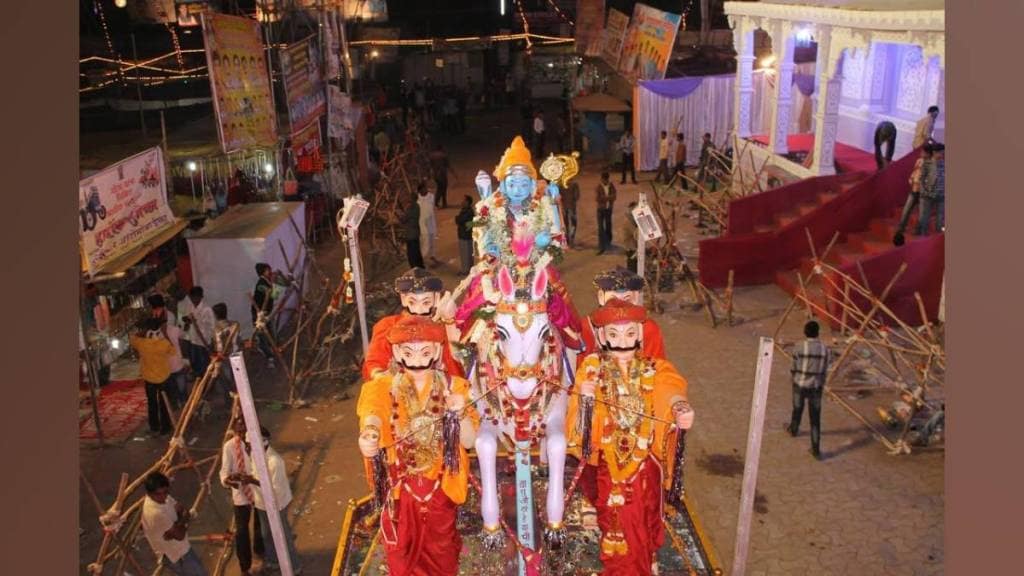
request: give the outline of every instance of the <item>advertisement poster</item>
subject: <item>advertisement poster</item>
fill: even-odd
[[[663,79],[672,54],[676,38],[681,22],[681,15],[666,12],[638,3],[635,7],[617,69],[630,81]]]
[[[218,133],[223,151],[228,153],[254,147],[275,145],[277,140],[275,116],[272,103],[268,74],[258,22],[248,18],[215,13],[203,13],[202,20],[205,46],[218,128]]]
[[[627,27],[629,23],[629,17],[623,13],[615,9],[611,9],[608,14],[607,21],[602,35],[603,39],[601,52],[600,57],[613,68],[617,68]]]
[[[291,148],[296,164],[297,172],[302,173],[323,172],[323,162],[321,154],[321,134],[319,121],[315,121],[291,137]]]
[[[280,51],[280,61],[287,102],[290,128],[293,133],[304,128],[311,122],[323,114],[326,108],[326,101],[321,74],[321,52],[314,35],[295,43]]]
[[[79,188],[79,227],[83,254],[89,275],[93,276],[107,263],[151,238],[176,221],[167,202],[166,184],[162,151],[160,147],[155,147],[124,160],[80,181]]]
[[[130,0],[127,5],[128,15],[135,20],[152,23],[171,23],[176,20],[175,13],[175,0]]]
[[[576,41],[575,45],[577,53],[589,56],[597,56],[600,52],[600,43],[604,26],[605,8],[604,0],[577,0],[576,35]]]

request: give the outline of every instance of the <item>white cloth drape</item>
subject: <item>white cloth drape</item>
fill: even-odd
[[[710,133],[717,147],[727,143],[733,127],[733,93],[734,75],[706,76],[698,88],[684,98],[672,99],[660,96],[641,86],[637,87],[634,105],[637,109],[637,125],[633,127],[637,142],[637,160],[639,170],[656,170],[658,162],[658,142],[660,131],[664,130],[670,133],[683,132],[687,148],[687,165],[696,165],[699,161],[701,142],[703,133]]]
[[[735,75],[706,76],[700,86],[686,97],[673,99],[661,96],[641,86],[636,87],[635,105],[637,113],[637,125],[633,127],[637,142],[637,160],[639,170],[656,170],[658,163],[658,143],[660,131],[665,130],[672,134],[683,131],[687,147],[687,165],[698,165],[703,133],[711,133],[715,145],[720,148],[731,146]],[[771,108],[774,104],[771,86],[763,72],[755,71],[753,78],[754,89],[751,109],[751,130],[753,134],[770,134]],[[794,85],[792,89],[790,134],[812,133],[812,97],[806,96]],[[793,73],[813,73],[813,62],[811,68],[798,64]]]

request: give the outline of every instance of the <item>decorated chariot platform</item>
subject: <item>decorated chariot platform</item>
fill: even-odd
[[[657,556],[659,576],[710,576],[723,574],[720,562],[698,519],[684,498],[682,506],[665,505],[666,539]],[[568,533],[565,545],[559,550],[540,550],[542,574],[553,576],[581,576],[601,573],[602,567],[599,557],[601,533],[598,528],[595,510],[577,489],[567,504],[565,523]],[[375,512],[372,495],[349,501],[339,538],[331,576],[383,575],[388,573],[379,539],[379,515]],[[515,540],[511,538],[503,551],[492,552],[484,548],[479,537],[482,527],[478,491],[474,488],[459,512],[457,526],[463,541],[459,570],[459,575],[512,576],[518,574],[518,555]],[[505,455],[498,467],[503,517],[506,526],[514,529],[516,522],[515,461]],[[535,451],[533,459],[533,493],[542,495],[547,490],[546,467],[540,465]],[[571,478],[577,468],[571,460],[566,467],[566,474]],[[478,472],[475,456],[472,460],[474,477]],[[543,510],[543,498],[537,505]]]

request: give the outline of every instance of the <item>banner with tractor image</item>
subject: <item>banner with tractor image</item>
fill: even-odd
[[[154,147],[115,164],[79,182],[79,226],[82,251],[88,274],[93,277],[111,260],[141,244],[175,223],[176,219],[168,205],[164,161],[161,147]]]

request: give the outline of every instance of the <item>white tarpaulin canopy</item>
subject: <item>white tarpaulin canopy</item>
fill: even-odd
[[[303,240],[297,231],[305,231],[305,211],[303,202],[273,202],[238,205],[231,208],[188,240],[194,285],[204,287],[204,302],[211,306],[222,301],[228,308],[228,318],[240,322],[240,336],[248,338],[253,329],[250,307],[250,298],[257,280],[255,265],[260,262],[268,263],[274,270],[287,273],[291,264],[297,277],[303,269],[306,256]],[[298,305],[294,293],[276,320],[278,327],[288,320],[289,310]]]

